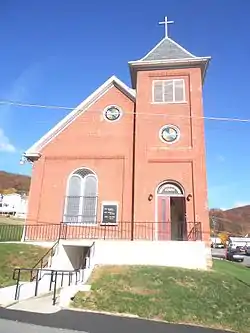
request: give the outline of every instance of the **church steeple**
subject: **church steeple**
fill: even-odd
[[[189,59],[198,58],[185,49],[180,45],[170,38],[169,37],[165,37],[151,50],[142,58],[141,57],[140,61],[147,61],[168,60],[185,59]]]
[[[135,61],[130,61],[129,64],[133,89],[136,85],[137,70],[168,69],[194,67],[200,67],[201,70],[202,80],[204,80],[209,61],[212,57],[198,57],[194,55],[188,51],[168,36],[168,24],[174,21],[168,21],[166,16],[164,21],[158,24],[165,24],[165,37],[152,49],[144,56],[140,59]]]

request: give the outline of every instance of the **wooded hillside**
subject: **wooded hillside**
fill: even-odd
[[[245,235],[249,233],[250,235],[250,205],[245,205],[247,206],[238,207],[223,211],[218,209],[211,209],[210,212],[210,224],[212,228],[212,223],[211,218],[213,218],[215,222],[215,232],[228,232],[232,234],[245,236]]]
[[[0,171],[0,193],[11,193],[16,191],[18,193],[22,192],[28,194],[30,185],[30,181],[31,179],[29,176],[17,174],[9,173],[4,171]]]

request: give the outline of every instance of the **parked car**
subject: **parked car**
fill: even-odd
[[[225,246],[221,243],[211,243],[211,248],[224,248]]]
[[[250,256],[250,246],[246,246],[245,249],[245,254],[248,256]]]
[[[232,261],[243,262],[244,260],[244,256],[241,252],[239,247],[234,248],[230,247],[228,247],[226,253],[226,259],[230,261]]]

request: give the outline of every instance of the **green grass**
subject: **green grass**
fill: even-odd
[[[23,225],[25,221],[25,219],[21,219],[12,217],[13,216],[9,217],[1,215],[0,215],[0,224],[21,225]]]
[[[0,244],[0,288],[15,284],[12,278],[13,269],[17,267],[29,268],[33,267],[42,256],[46,253],[48,249],[36,246],[29,245],[23,244]],[[29,274],[22,273],[21,278],[22,281],[29,281]]]
[[[250,321],[250,288],[237,279],[250,280],[250,270],[235,264],[219,261],[215,261],[213,270],[209,272],[161,267],[140,267],[136,266],[124,267],[102,267],[95,270],[91,279],[92,288],[89,293],[79,292],[72,303],[72,307],[117,313],[129,313],[145,318],[161,320],[176,323],[184,323],[224,329],[230,329],[242,333],[249,333]]]
[[[223,274],[229,275],[246,284],[250,287],[250,268],[248,268],[244,266],[237,263],[221,260],[214,260],[213,265],[213,269],[217,272]]]

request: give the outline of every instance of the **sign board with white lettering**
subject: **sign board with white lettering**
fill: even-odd
[[[112,225],[117,224],[118,214],[118,203],[110,202],[103,202],[102,205],[102,215],[101,224],[110,225]]]

